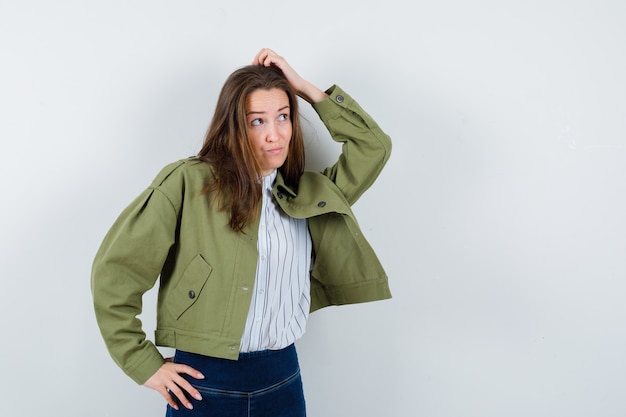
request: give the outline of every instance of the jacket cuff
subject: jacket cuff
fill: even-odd
[[[323,120],[332,119],[337,118],[343,110],[349,107],[349,105],[353,100],[342,88],[336,85],[334,85],[325,91],[329,96],[328,98],[320,102],[312,104],[314,109]]]
[[[134,380],[137,384],[142,385],[152,376],[154,375],[159,368],[163,365],[164,361],[162,356],[154,346],[153,348],[155,353],[148,356],[136,365],[126,371],[127,375]]]

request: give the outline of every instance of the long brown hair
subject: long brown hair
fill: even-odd
[[[230,212],[230,228],[240,233],[250,222],[256,218],[261,200],[261,169],[250,144],[246,130],[246,101],[250,94],[259,89],[267,90],[278,89],[285,91],[289,100],[292,135],[285,163],[279,169],[287,185],[296,187],[304,169],[305,160],[303,136],[299,117],[297,95],[279,68],[272,66],[250,65],[238,69],[229,76],[221,90],[214,115],[198,155],[200,159],[210,164],[215,172],[215,181],[206,185],[204,192],[213,194],[212,203],[219,205],[219,209]]]

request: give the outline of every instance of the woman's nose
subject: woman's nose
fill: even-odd
[[[279,138],[278,130],[275,125],[271,124],[268,127],[266,139],[269,142],[276,142]]]

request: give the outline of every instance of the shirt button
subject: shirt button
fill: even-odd
[[[336,100],[338,103],[342,103],[344,101],[344,97],[342,95],[338,95],[336,96]]]
[[[326,203],[325,201],[322,201],[318,202],[317,206],[321,208],[324,207],[325,207]]]
[[[188,295],[188,296],[190,299],[194,299],[196,296],[195,291],[191,290],[189,290]]]

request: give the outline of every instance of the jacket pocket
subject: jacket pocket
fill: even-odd
[[[205,261],[201,255],[196,255],[189,264],[182,275],[180,279],[169,292],[166,303],[168,309],[175,318],[178,319],[197,302],[206,283],[212,271],[212,267]]]

